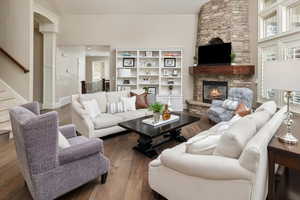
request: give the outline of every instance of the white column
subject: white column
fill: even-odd
[[[56,100],[56,87],[55,89],[56,81],[56,39],[57,29],[56,25],[52,24],[45,24],[40,26],[40,32],[43,33],[44,46],[43,49],[44,50],[43,55],[44,53],[43,60],[44,64],[43,71],[44,69],[43,76],[43,108],[46,109],[51,109],[55,108]]]

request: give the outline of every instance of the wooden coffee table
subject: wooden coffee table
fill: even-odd
[[[124,122],[119,124],[119,126],[139,134],[138,144],[133,149],[138,151],[151,158],[153,158],[158,155],[155,148],[167,142],[174,140],[178,142],[185,142],[186,138],[181,135],[181,128],[187,125],[191,124],[200,120],[200,118],[195,117],[185,114],[179,113],[174,114],[175,115],[179,116],[179,120],[166,124],[159,126],[152,126],[141,122],[145,119],[153,117],[151,116],[144,117],[129,121]],[[153,145],[153,139],[162,136],[164,139]]]

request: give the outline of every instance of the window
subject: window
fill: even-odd
[[[289,8],[289,13],[288,11],[289,15],[288,17],[289,21],[289,30],[294,30],[298,28],[300,28],[300,3],[296,5]]]
[[[263,75],[264,68],[264,64],[265,62],[276,61],[277,59],[277,55],[278,55],[277,51],[277,47],[276,46],[274,47],[270,47],[262,48],[262,64],[261,62],[262,70],[261,80],[262,92],[262,96],[265,98],[270,99],[274,97],[275,95],[275,91],[271,89],[265,88],[264,87],[263,80],[264,82],[264,73]]]
[[[278,27],[277,16],[277,12],[273,12],[273,13],[269,15],[263,19],[264,33],[263,37],[268,37],[276,35],[278,32]]]
[[[300,44],[299,46],[289,47],[288,46],[285,50],[285,56],[284,56],[286,60],[291,60],[300,59]],[[295,92],[293,97],[292,102],[295,104],[300,104],[300,92]]]
[[[267,8],[271,6],[277,2],[277,0],[263,0],[263,8]]]

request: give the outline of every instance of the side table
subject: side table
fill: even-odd
[[[278,164],[289,169],[293,169],[298,170],[300,171],[300,143],[293,145],[286,144],[279,142],[277,136],[283,135],[287,130],[286,125],[283,123],[280,127],[275,135],[268,145],[268,158],[269,170],[268,189],[268,193],[267,200],[275,200],[276,191],[275,190],[275,164]],[[292,131],[293,135],[299,139],[300,139],[300,118],[296,118],[295,120],[294,118],[295,124]]]

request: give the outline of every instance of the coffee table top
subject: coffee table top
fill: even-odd
[[[141,135],[153,138],[157,137],[174,130],[179,129],[187,125],[191,124],[200,120],[200,118],[194,117],[186,114],[180,113],[172,113],[172,115],[176,115],[180,117],[179,120],[158,126],[153,126],[146,124],[142,122],[144,119],[150,118],[153,116],[148,116],[120,123],[119,126],[128,130],[134,131],[135,132]]]

